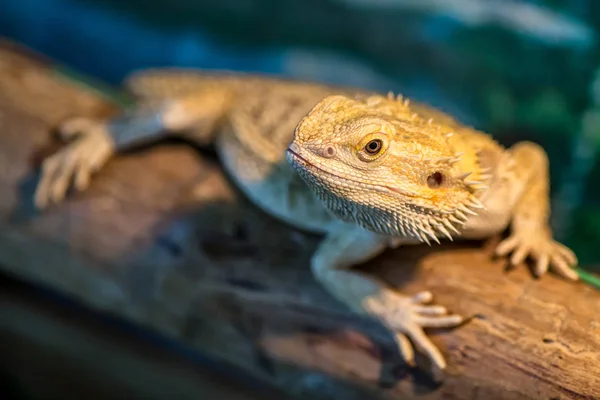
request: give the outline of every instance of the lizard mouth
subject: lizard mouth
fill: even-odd
[[[303,164],[308,166],[312,166],[306,159],[299,155],[297,151],[292,150],[292,146],[297,149],[297,146],[293,146],[293,143],[287,150],[288,156],[292,156],[291,157],[293,163],[299,162]]]
[[[351,182],[363,185],[366,183],[344,177],[327,170],[321,168],[308,161],[307,159],[299,154],[299,147],[293,143],[287,150],[288,157],[296,168],[298,164],[302,165],[305,169],[320,172],[336,178],[339,180]],[[376,185],[370,184],[372,188],[385,193],[398,194],[409,197],[415,197],[405,192],[388,186]]]
[[[358,183],[358,182],[336,174],[329,171],[321,168],[308,161],[307,159],[299,154],[297,146],[290,146],[287,150],[288,157],[296,168],[300,165],[308,170],[317,171],[331,176],[341,180]],[[293,150],[292,147],[293,147],[297,150]]]

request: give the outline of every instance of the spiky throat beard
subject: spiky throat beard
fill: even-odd
[[[481,204],[473,195],[466,195],[464,201],[453,207],[447,207],[443,209],[436,209],[417,205],[403,200],[390,190],[383,187],[349,180],[322,170],[308,162],[296,154],[288,152],[288,160],[297,172],[301,178],[332,214],[341,220],[357,224],[365,229],[376,233],[416,240],[429,244],[433,241],[439,243],[439,237],[445,237],[451,240],[461,234],[461,229],[468,220],[468,215],[476,216]]]

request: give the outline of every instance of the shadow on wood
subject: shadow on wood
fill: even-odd
[[[375,323],[355,317],[323,291],[313,279],[307,266],[319,238],[297,232],[252,207],[227,181],[213,157],[205,157],[183,142],[166,143],[114,158],[96,177],[89,191],[70,195],[69,200],[39,215],[30,204],[36,182],[34,156],[50,144],[50,127],[69,115],[104,115],[116,109],[95,93],[52,73],[51,61],[37,61],[6,46],[0,54],[0,218],[0,263],[3,268],[30,282],[41,283],[73,296],[89,307],[117,315],[181,341],[198,350],[232,363],[294,394],[311,398],[369,398],[367,392],[395,398],[498,398],[507,399],[600,398],[600,293],[584,285],[564,282],[551,275],[535,281],[525,267],[506,272],[503,261],[492,261],[486,248],[477,243],[405,248],[389,251],[364,267],[410,294],[427,288],[435,294],[435,301],[460,314],[474,317],[468,324],[453,330],[432,332],[432,338],[446,356],[449,364],[444,384],[438,385],[397,363],[389,333]]]

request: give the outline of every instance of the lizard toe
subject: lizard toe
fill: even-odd
[[[526,244],[522,244],[518,246],[517,246],[513,253],[512,254],[510,260],[511,264],[515,266],[521,264],[530,253],[530,247]]]
[[[432,293],[428,291],[423,291],[411,296],[406,296],[391,292],[387,293],[375,301],[375,305],[373,309],[385,325],[397,332],[397,335],[406,335],[417,349],[426,355],[436,367],[442,370],[446,367],[446,363],[441,353],[424,332],[422,328],[442,328],[455,327],[465,320],[459,315],[447,315],[447,310],[444,306],[423,304],[431,301],[433,297]],[[404,354],[411,354],[406,348],[406,342],[397,339],[400,348],[400,352]]]
[[[572,266],[577,264],[577,259],[575,255],[569,248],[554,240],[549,236],[542,236],[531,233],[512,234],[512,235],[500,243],[496,249],[496,254],[501,255],[506,255],[512,252],[510,259],[510,263],[515,266],[521,264],[528,257],[534,260],[533,270],[535,277],[540,277],[546,273],[549,269],[566,278],[572,280],[576,280],[579,278],[577,273],[573,270]]]
[[[36,206],[40,209],[44,209],[48,204],[50,187],[51,187],[52,179],[57,170],[59,166],[56,158],[52,157],[45,159],[41,167],[41,172],[39,180],[34,196],[34,202]]]
[[[409,366],[413,367],[416,365],[415,358],[415,354],[414,349],[410,341],[407,336],[401,333],[395,333],[395,340],[398,346],[399,352],[401,357]]]
[[[504,256],[506,255],[515,249],[519,244],[519,238],[513,235],[512,235],[502,241],[497,245],[495,253],[499,256]]]
[[[577,273],[569,264],[561,254],[555,254],[552,258],[551,265],[551,269],[563,277],[574,281],[579,279],[579,275]]]
[[[78,164],[78,159],[73,155],[68,152],[60,159],[60,166],[53,178],[53,181],[50,188],[50,198],[55,204],[61,202],[64,198],[71,182],[73,176],[76,171]]]
[[[549,267],[549,265],[550,257],[546,254],[541,254],[537,259],[534,268],[534,273],[536,277],[540,277],[546,273]]]

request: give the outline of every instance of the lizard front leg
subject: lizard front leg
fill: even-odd
[[[70,141],[67,146],[43,161],[40,180],[35,193],[35,205],[42,210],[51,202],[58,203],[63,199],[72,181],[76,190],[83,190],[88,187],[92,174],[102,168],[108,160],[117,152],[160,139],[170,133],[180,133],[190,129],[195,136],[192,140],[206,143],[206,137],[212,131],[214,124],[225,114],[230,99],[225,91],[200,91],[195,93],[159,101],[143,103],[124,114],[108,120],[99,120],[77,117],[66,120],[57,129],[63,140]]]
[[[416,348],[424,352],[438,368],[444,369],[446,365],[445,359],[440,352],[423,332],[423,327],[452,327],[462,323],[463,317],[456,315],[447,315],[446,309],[441,306],[425,305],[433,299],[431,293],[426,291],[410,296],[401,294],[388,287],[382,282],[355,271],[350,271],[351,267],[369,260],[383,251],[390,242],[390,238],[373,233],[350,225],[340,224],[339,228],[331,231],[320,245],[312,259],[312,270],[315,277],[332,295],[358,313],[374,317],[394,332],[401,356],[411,365],[414,361],[414,351],[406,336],[410,338]]]
[[[567,247],[553,240],[552,234],[549,224],[549,171],[547,155],[541,147],[531,142],[521,142],[509,149],[510,154],[514,163],[513,170],[515,174],[514,178],[523,184],[525,188],[513,211],[510,236],[499,244],[496,249],[496,254],[503,256],[512,252],[510,259],[512,265],[520,264],[528,256],[536,260],[534,271],[537,276],[541,276],[550,268],[568,279],[577,280],[579,275],[570,267],[577,264],[577,259],[574,253]]]

